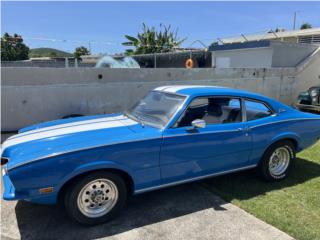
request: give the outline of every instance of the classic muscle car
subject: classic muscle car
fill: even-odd
[[[112,218],[124,205],[128,196],[174,185],[247,169],[256,168],[263,178],[270,182],[285,179],[294,161],[296,153],[314,144],[320,138],[320,116],[301,112],[270,98],[250,92],[222,87],[204,86],[163,86],[150,91],[146,96],[125,113],[71,118],[47,122],[21,129],[18,134],[11,137],[3,143],[1,158],[5,191],[2,197],[6,200],[18,200],[22,199],[37,203],[49,204],[62,203],[70,216],[78,222],[90,225],[102,223]]]

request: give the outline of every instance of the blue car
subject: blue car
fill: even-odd
[[[222,87],[204,86],[177,86],[159,87],[151,91],[141,100],[125,113],[71,118],[47,122],[21,129],[18,134],[7,139],[2,146],[1,161],[5,191],[2,197],[6,200],[24,200],[44,204],[63,203],[68,214],[77,221],[83,224],[92,225],[104,222],[115,216],[124,205],[129,195],[136,194],[219,175],[253,168],[257,168],[263,178],[269,181],[277,181],[286,178],[294,161],[296,153],[314,144],[320,137],[320,116],[301,112],[270,98],[250,92]]]

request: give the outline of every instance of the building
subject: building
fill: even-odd
[[[218,38],[219,42],[223,44],[238,43],[239,43],[254,41],[269,40],[286,41],[284,42],[299,43],[320,44],[320,28],[311,28],[309,29],[290,31],[283,29],[278,30],[280,31],[275,31],[271,30],[265,33],[261,34],[242,34],[239,36],[227,38]]]
[[[294,43],[277,41],[264,40],[260,41],[254,41],[241,43],[237,43],[213,46],[208,49],[212,54],[212,67],[219,68],[266,68],[295,67],[319,48],[319,45],[312,44]]]

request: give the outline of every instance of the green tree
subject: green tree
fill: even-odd
[[[83,46],[79,46],[81,47],[77,47],[74,52],[74,57],[78,59],[83,55],[90,55],[90,51],[85,47]]]
[[[158,30],[154,27],[149,27],[143,23],[142,33],[138,33],[136,37],[125,35],[125,37],[128,41],[123,43],[121,45],[134,47],[134,49],[126,49],[126,55],[156,53],[165,52],[169,52],[180,46],[187,38],[182,39],[178,38],[178,29],[174,30],[171,30],[171,25],[167,26],[160,24],[160,29]]]
[[[209,47],[210,48],[211,48],[215,47],[219,45],[218,41],[215,41],[211,43]]]
[[[51,50],[48,54],[49,57],[57,57],[57,53],[52,51]]]
[[[312,26],[310,23],[303,23],[300,28],[301,30],[305,29],[309,29],[313,27]]]
[[[16,33],[12,36],[7,33],[4,33],[3,37],[1,39],[1,61],[11,61],[24,60],[28,59],[29,48],[23,43],[23,39],[20,35],[16,34]]]

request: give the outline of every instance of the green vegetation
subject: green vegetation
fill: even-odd
[[[126,35],[125,36],[128,42],[121,43],[126,46],[131,46],[135,49],[127,49],[126,52],[127,55],[142,54],[154,53],[169,52],[180,46],[186,39],[182,39],[178,38],[178,29],[174,30],[171,30],[171,25],[167,26],[160,24],[160,30],[158,30],[154,27],[149,27],[143,23],[143,31],[137,34],[137,37]]]
[[[300,28],[301,30],[305,29],[309,29],[313,27],[312,26],[310,23],[305,23],[303,24],[302,24]]]
[[[85,47],[83,46],[79,46],[81,47],[76,48],[74,53],[74,57],[78,59],[82,56],[85,55],[90,55],[90,51]]]
[[[29,56],[30,58],[43,57],[72,57],[74,56],[70,53],[56,49],[52,48],[34,48],[29,51]]]
[[[24,60],[28,59],[29,48],[23,43],[23,39],[20,35],[16,34],[16,33],[12,36],[7,33],[4,33],[3,37],[1,39],[1,61],[11,61]]]
[[[304,240],[309,240],[320,239],[320,141],[316,145],[298,154],[295,164],[290,176],[282,182],[269,183],[265,182],[256,177],[253,170],[219,177],[210,179],[204,182],[205,186],[226,200],[229,201],[266,222],[287,233],[297,239]]]

